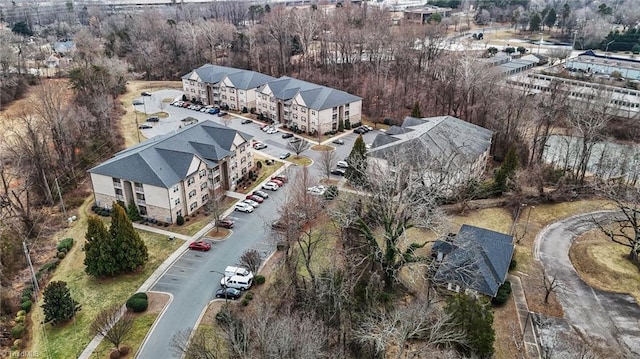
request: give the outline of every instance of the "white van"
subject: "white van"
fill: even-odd
[[[253,279],[253,273],[247,269],[243,267],[227,266],[225,269],[224,273],[225,277],[240,276],[248,276]]]
[[[242,276],[234,275],[236,276],[226,277],[222,278],[221,285],[224,287],[234,288],[242,290],[247,290],[251,287],[253,278],[251,278],[248,276]]]

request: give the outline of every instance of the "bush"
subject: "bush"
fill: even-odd
[[[21,303],[21,310],[24,310],[26,312],[30,312],[32,305],[32,304],[31,300],[26,300]]]
[[[56,256],[59,259],[64,259],[66,255],[66,253],[62,251],[59,251]]]
[[[15,339],[13,343],[13,349],[14,347],[16,351],[17,350],[22,349],[23,343],[24,342],[20,339]]]
[[[515,270],[517,266],[517,262],[516,259],[512,259],[509,265],[509,271]]]
[[[148,300],[148,295],[144,292],[138,292],[136,293],[129,298],[139,298],[143,299]]]
[[[54,259],[46,263],[40,268],[39,273],[51,272],[52,271],[56,268],[60,261],[58,258],[54,258]]]
[[[247,107],[246,106],[242,108],[242,113],[248,113],[249,112]]]
[[[65,238],[59,242],[59,243],[57,246],[57,250],[60,251],[65,250],[65,253],[67,253],[72,247],[74,243],[74,239],[69,237],[70,238]]]
[[[255,283],[258,285],[264,284],[266,280],[264,276],[260,275],[256,275],[254,279]]]
[[[143,298],[140,298],[132,297],[127,300],[126,305],[127,309],[128,309],[136,313],[144,312],[147,309],[148,305],[148,300]]]
[[[246,298],[244,298],[241,302],[241,303],[243,306],[247,306],[249,304],[249,300]]]
[[[499,288],[495,298],[492,299],[492,303],[497,306],[500,306],[506,303],[512,291],[511,289],[511,285],[509,281],[505,281]]]
[[[17,312],[16,316],[24,316],[26,315],[26,311],[22,310],[21,310]]]
[[[26,285],[22,292],[22,296],[24,297],[25,296],[32,297],[33,291],[33,287],[31,284],[27,284],[29,285]]]
[[[24,316],[18,316],[13,320],[17,323],[23,323],[25,318]]]
[[[245,299],[250,300],[252,300],[254,297],[254,293],[252,291],[248,291],[245,295]]]
[[[179,215],[180,216],[177,216],[176,220],[176,224],[180,226],[184,224],[185,220],[183,216]]]
[[[19,339],[23,337],[25,329],[24,325],[21,323],[17,324],[11,329],[11,334],[14,339]]]

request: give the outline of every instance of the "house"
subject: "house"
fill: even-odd
[[[256,89],[260,86],[270,81],[275,80],[273,77],[252,71],[209,64],[206,64],[190,72],[182,77],[184,95],[192,102],[199,102],[206,105],[228,106],[233,110],[241,110],[245,107],[249,109],[256,107]]]
[[[445,192],[452,190],[472,178],[479,178],[485,170],[490,151],[492,138],[492,131],[451,116],[438,116],[440,117],[422,118],[406,117],[401,126],[393,126],[375,138],[367,155],[371,164],[368,168],[378,168],[384,171],[393,170],[394,162],[400,160],[412,163],[414,167],[421,170],[422,181],[431,185],[438,186]]]
[[[513,237],[502,233],[464,224],[451,242],[437,241],[432,248],[433,254],[440,263],[433,277],[435,282],[445,285],[451,291],[469,290],[484,294],[494,298],[499,288],[505,281],[514,250]]]
[[[163,136],[157,136],[137,145],[117,153],[110,159],[89,170],[96,206],[110,208],[113,202],[120,202],[127,205],[133,200],[142,216],[170,223],[175,222],[178,216],[185,216],[193,213],[209,201],[210,189],[219,192],[234,188],[238,179],[248,174],[254,164],[252,148],[250,142],[252,136],[217,124],[212,121],[207,120]]]
[[[629,80],[640,80],[640,60],[633,58],[604,55],[598,55],[590,50],[573,58],[567,59],[564,67],[570,71],[611,76],[614,75]]]
[[[58,54],[62,56],[66,56],[70,55],[76,48],[75,43],[76,42],[69,40],[65,41],[62,41],[54,42],[53,47],[53,51]]]
[[[424,5],[417,7],[404,9],[404,21],[422,24],[426,24],[430,20],[432,15],[439,14],[443,17],[447,17],[451,16],[452,8],[439,7],[435,6]]]
[[[264,116],[293,129],[297,129],[311,134],[324,133],[338,129],[340,121],[348,121],[353,124],[361,123],[362,103],[362,98],[342,91],[284,76],[258,87],[256,101],[256,111]]]

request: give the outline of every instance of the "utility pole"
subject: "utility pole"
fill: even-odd
[[[39,291],[39,287],[35,272],[31,261],[29,251],[27,247],[26,242],[24,239],[22,243],[23,245],[23,249],[31,272],[33,284],[34,286],[34,302],[37,302]]]
[[[67,214],[65,206],[61,192],[61,190],[58,182],[58,178],[56,177],[54,180],[56,185],[59,196],[62,209],[63,210],[64,218],[67,219]]]

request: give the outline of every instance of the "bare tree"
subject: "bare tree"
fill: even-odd
[[[133,314],[129,312],[123,307],[117,305],[113,305],[99,313],[91,324],[90,329],[93,334],[106,339],[115,346],[118,351],[120,351],[120,346],[130,333],[131,329],[133,328],[134,318]]]
[[[291,142],[290,140],[287,145],[287,148],[291,150],[296,154],[296,158],[298,158],[299,157],[301,153],[305,151],[311,147],[310,142],[305,139],[300,138],[299,141]]]
[[[635,263],[639,263],[640,251],[640,190],[637,188],[622,188],[615,192],[611,191],[608,197],[615,202],[623,218],[616,221],[617,228],[605,227],[598,221],[594,220],[594,222],[601,232],[607,236],[613,242],[629,248],[629,259]]]
[[[229,127],[229,126],[233,119],[233,117],[227,114],[228,115],[224,115],[220,117],[219,117],[224,126]]]
[[[542,281],[543,279],[542,288],[544,289],[545,293],[544,300],[544,304],[548,304],[548,301],[551,293],[555,292],[559,285],[557,274],[550,276],[549,276],[543,268],[542,273]]]
[[[215,190],[212,185],[210,180],[209,185],[209,198],[205,205],[205,211],[214,219],[216,228],[216,233],[219,229],[219,223],[225,211],[224,204],[225,195]]]
[[[258,251],[254,249],[251,249],[244,251],[240,258],[240,265],[247,267],[252,273],[257,273],[263,261],[262,257]]]
[[[193,333],[189,330],[179,331],[173,335],[170,346],[172,351],[177,355],[184,356],[185,359],[211,359],[226,358],[226,344],[222,336],[208,333],[200,329],[196,329]]]
[[[337,157],[334,149],[330,151],[322,151],[319,163],[321,169],[324,175],[329,179],[331,174],[332,169],[333,169],[337,162]]]

